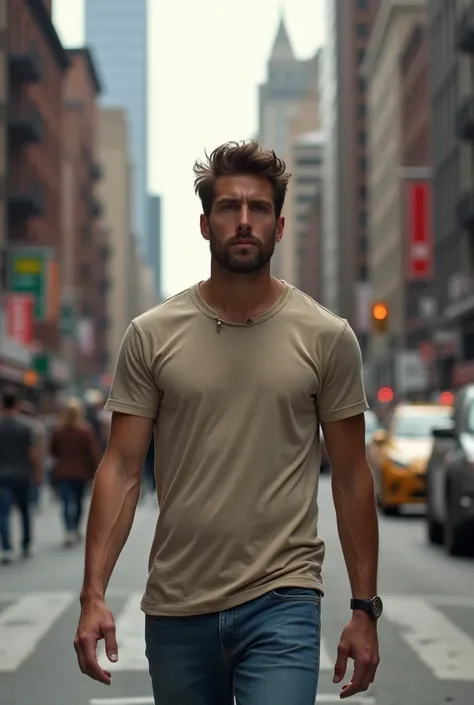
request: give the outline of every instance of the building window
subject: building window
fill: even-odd
[[[357,9],[361,10],[365,10],[369,8],[368,7],[367,0],[357,0]]]
[[[367,25],[366,23],[358,23],[357,26],[357,36],[360,38],[366,38],[368,34],[368,30]]]
[[[360,186],[359,189],[359,198],[363,200],[365,200],[367,196],[367,193],[366,186]]]
[[[363,62],[365,54],[365,52],[363,49],[359,49],[357,53],[357,60],[359,65]]]
[[[360,147],[365,147],[366,145],[366,131],[364,130],[360,130],[358,133],[358,143]]]
[[[363,78],[359,78],[358,81],[358,89],[360,93],[365,93],[366,85],[365,81]]]
[[[361,173],[365,173],[366,171],[366,161],[365,157],[360,157],[358,160],[358,168]]]
[[[364,229],[367,225],[367,215],[365,211],[361,211],[359,214],[359,219],[358,217],[359,226]],[[365,243],[365,239],[360,241]]]
[[[358,117],[362,119],[364,119],[366,116],[366,107],[364,103],[360,103],[358,106]]]

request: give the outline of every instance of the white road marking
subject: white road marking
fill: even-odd
[[[110,671],[148,671],[148,662],[145,655],[145,616],[140,607],[142,593],[135,592],[130,594],[116,621],[116,633],[118,644],[118,661],[114,663],[110,662],[106,656],[104,642],[100,643],[99,658],[100,665]]]
[[[441,606],[449,606],[463,608],[474,608],[474,598],[466,596],[458,597],[454,595],[427,595],[426,598],[427,601]]]
[[[89,701],[90,705],[155,705],[154,697],[150,696],[136,697],[94,698]],[[316,703],[327,704],[341,702],[339,694],[317,694]],[[370,696],[351,696],[351,703],[358,705],[375,705],[375,699]]]
[[[130,594],[116,621],[116,630],[119,658],[115,663],[109,661],[105,653],[104,643],[102,641],[99,648],[99,664],[110,671],[148,671],[148,662],[145,655],[145,634],[144,615],[141,611],[140,605],[142,594],[137,592]],[[320,655],[320,671],[332,670],[334,666],[334,661],[331,657],[325,640],[321,638]]]
[[[324,638],[321,638],[320,647],[320,671],[333,670],[335,663],[335,659],[332,659],[328,649],[327,644]]]
[[[316,698],[316,703],[327,704],[332,703],[341,702],[340,694],[318,694]],[[350,703],[353,705],[375,705],[375,698],[370,696],[359,696],[355,695],[350,697]]]
[[[151,696],[138,696],[136,697],[123,697],[101,698],[94,698],[89,701],[90,705],[155,705],[155,699]]]
[[[69,606],[76,597],[74,592],[47,592],[43,593],[33,593],[23,596],[0,613],[0,673],[12,673],[33,653],[41,639],[46,635],[56,621]]]
[[[414,650],[418,657],[431,672],[435,679],[474,682],[474,641],[448,618],[424,599],[415,597],[400,596],[384,598],[384,615],[401,629],[403,639]]]

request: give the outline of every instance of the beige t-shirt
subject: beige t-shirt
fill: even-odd
[[[173,297],[136,318],[128,328],[119,353],[114,381],[105,409],[156,419],[155,435],[157,488],[160,510],[149,560],[149,576],[141,607],[146,614],[184,616],[223,610],[257,597],[281,585],[323,589],[321,573],[325,545],[318,533],[317,495],[320,459],[319,422],[335,421],[363,413],[368,407],[363,386],[361,356],[357,339],[346,321],[336,316],[287,283],[276,305],[259,317],[242,325],[224,322],[203,302],[197,285]]]

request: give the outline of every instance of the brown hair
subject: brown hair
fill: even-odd
[[[277,217],[281,215],[291,174],[286,171],[286,163],[278,157],[273,150],[264,150],[256,140],[246,142],[230,141],[216,148],[208,157],[206,152],[206,162],[196,161],[193,168],[195,176],[194,188],[202,203],[203,211],[206,216],[210,215],[215,194],[215,180],[223,176],[241,174],[250,174],[268,179],[273,187],[275,212]]]

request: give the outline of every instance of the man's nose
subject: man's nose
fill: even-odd
[[[248,207],[244,205],[241,209],[240,211],[239,222],[239,228],[243,229],[247,229],[251,228],[251,225],[249,215],[249,211]]]

